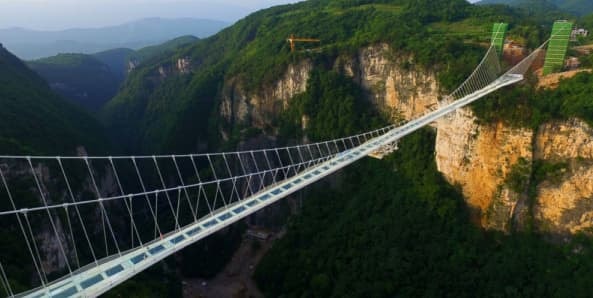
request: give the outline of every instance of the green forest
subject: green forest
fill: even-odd
[[[593,91],[593,73],[583,72],[569,79],[564,79],[556,89],[547,89],[537,88],[532,84],[524,84],[517,87],[501,90],[484,98],[471,106],[477,117],[484,123],[491,123],[497,121],[502,121],[514,127],[521,127],[537,129],[542,124],[551,120],[564,120],[576,117],[585,121],[590,125],[593,125],[593,103],[590,98]]]
[[[483,230],[469,221],[469,211],[459,191],[447,183],[436,169],[434,158],[434,133],[425,129],[403,139],[397,152],[384,160],[366,159],[337,174],[340,187],[332,188],[320,185],[305,193],[307,197],[302,213],[290,220],[286,236],[277,242],[255,271],[255,278],[267,297],[589,297],[593,288],[589,279],[593,271],[593,240],[586,236],[578,236],[563,245],[551,243],[545,236],[530,232],[508,234]]]

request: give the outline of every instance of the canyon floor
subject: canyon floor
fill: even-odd
[[[252,277],[256,266],[271,247],[276,239],[277,240],[285,233],[281,232],[276,234],[270,233],[270,237],[266,240],[258,240],[245,236],[240,246],[224,269],[215,277],[211,279],[192,278],[183,280],[183,298],[194,298],[198,297],[203,298],[244,298],[251,297],[255,298],[264,297],[258,288]]]

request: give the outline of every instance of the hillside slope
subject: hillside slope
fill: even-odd
[[[120,84],[117,77],[108,66],[92,56],[81,54],[60,54],[53,57],[45,58],[28,62],[28,66],[47,80],[53,90],[72,102],[80,105],[92,111],[96,111],[99,109],[116,94]]]
[[[91,153],[98,153],[105,152],[108,146],[101,127],[92,117],[82,110],[68,103],[50,89],[46,82],[15,56],[3,48],[0,48],[0,151],[4,154],[57,154],[62,155],[75,154],[77,146],[83,146]]]
[[[91,112],[95,112],[99,110],[110,100],[115,96],[120,86],[126,78],[129,72],[139,65],[157,57],[173,52],[179,48],[190,44],[198,40],[195,36],[183,36],[161,44],[140,49],[136,51],[125,48],[114,49],[89,55],[85,54],[61,54],[28,62],[28,66],[48,81],[52,89],[70,101],[84,107]]]

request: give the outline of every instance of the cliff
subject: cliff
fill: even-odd
[[[436,75],[432,72],[412,66],[408,62],[410,57],[400,58],[386,43],[361,48],[356,54],[338,56],[333,62],[332,68],[336,71],[351,78],[365,90],[365,96],[379,109],[407,119],[414,118],[437,104],[439,93],[439,88]],[[306,91],[307,82],[314,67],[313,62],[307,59],[294,64],[289,65],[283,75],[274,83],[270,86],[262,86],[254,92],[249,92],[244,89],[241,81],[237,77],[225,81],[220,109],[222,118],[231,123],[250,125],[263,128],[270,123],[282,111],[287,108],[289,101],[296,95]]]
[[[561,164],[563,165],[556,175],[551,175],[537,185],[537,202],[535,206],[535,214],[543,229],[553,232],[561,233],[587,231],[593,226],[593,162],[593,129],[585,123],[577,119],[547,123],[541,126],[535,139],[535,147],[534,154],[535,158]]]
[[[458,111],[449,117],[441,119],[438,123],[436,146],[436,160],[438,168],[449,182],[455,185],[459,185],[473,213],[475,220],[485,226],[506,229],[514,208],[518,201],[518,195],[509,189],[505,182],[513,166],[521,159],[532,161],[531,145],[533,134],[530,130],[522,129],[514,129],[506,126],[502,123],[494,123],[487,125],[478,125],[472,111],[466,108]]]
[[[525,227],[530,207],[538,230],[555,234],[572,234],[586,230],[592,226],[593,205],[590,199],[593,195],[593,169],[591,161],[593,157],[593,146],[590,141],[593,137],[593,130],[585,123],[577,119],[545,123],[536,130],[511,128],[501,123],[486,125],[478,125],[469,108],[458,112],[453,116],[439,121],[436,145],[436,160],[438,168],[450,183],[460,186],[462,191],[474,213],[475,219],[486,227],[509,231],[512,227],[520,229]],[[525,182],[517,189],[513,189],[513,181],[519,179],[510,173],[519,168],[523,162]]]
[[[593,142],[593,130],[583,122],[578,120],[545,123],[537,130],[510,127],[502,122],[479,124],[470,108],[464,108],[442,119],[434,125],[437,131],[435,150],[435,158],[438,169],[451,184],[459,186],[472,212],[472,218],[476,223],[488,228],[506,231],[525,228],[531,218],[539,230],[556,234],[576,233],[590,227],[593,216],[593,204],[588,198],[593,197],[593,166]],[[356,54],[338,56],[333,63],[333,69],[351,78],[365,90],[365,96],[378,108],[400,118],[411,119],[435,107],[441,94],[435,72],[410,65],[410,57],[399,57],[384,43],[360,49]],[[272,121],[288,104],[294,96],[306,90],[307,80],[314,66],[310,60],[303,60],[288,67],[283,75],[271,86],[264,86],[252,93],[246,92],[238,79],[231,79],[224,83],[223,100],[220,108],[221,116],[228,122],[263,128],[272,125]],[[556,174],[551,178],[537,178],[535,165],[567,163],[560,176]],[[304,122],[308,117],[303,115]]]

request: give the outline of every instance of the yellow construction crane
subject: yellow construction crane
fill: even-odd
[[[295,50],[295,42],[320,42],[320,39],[309,38],[305,38],[295,37],[294,34],[291,34],[289,38],[287,40],[290,44],[291,52],[294,52]]]

